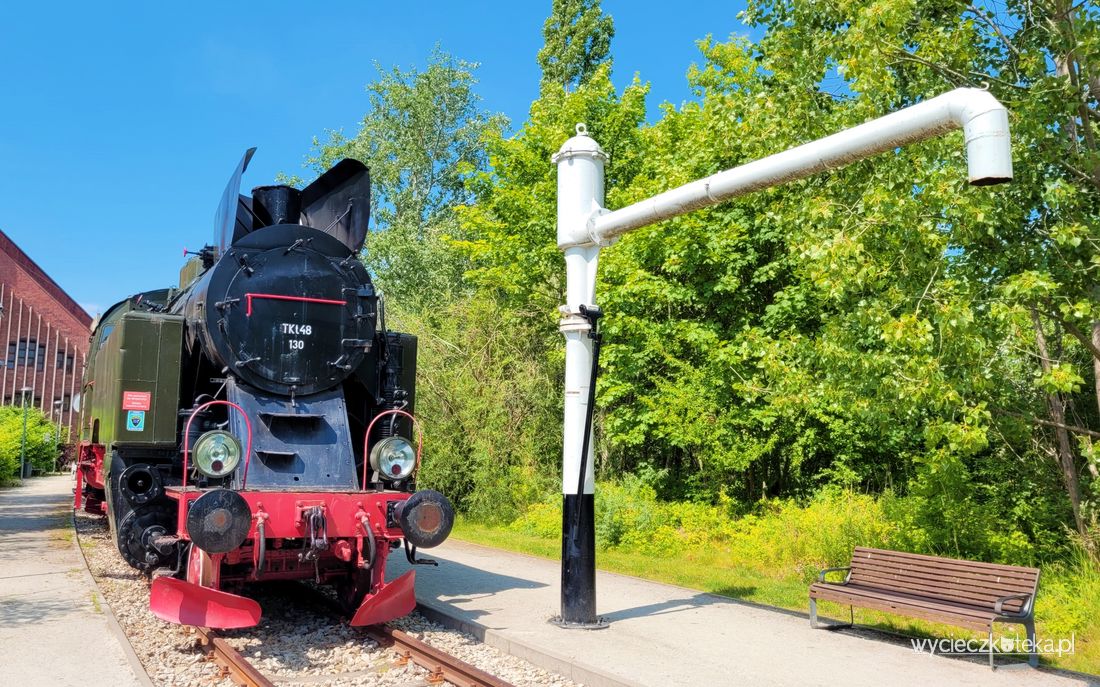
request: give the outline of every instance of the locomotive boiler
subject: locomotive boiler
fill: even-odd
[[[255,149],[248,150],[234,171],[215,215],[214,242],[191,254],[181,270],[178,286],[135,294],[110,308],[95,325],[83,383],[76,506],[106,515],[120,554],[132,566],[152,576],[150,607],[154,614],[170,622],[224,628],[257,625],[262,609],[242,592],[250,585],[275,580],[309,580],[335,586],[355,625],[379,623],[404,615],[414,608],[414,570],[387,581],[386,558],[400,549],[412,564],[432,563],[416,557],[416,549],[436,546],[448,536],[455,515],[447,499],[437,492],[415,488],[424,439],[415,415],[416,337],[386,329],[383,299],[359,259],[370,213],[370,173],[362,163],[344,159],[302,190],[283,185],[255,187],[250,196],[240,194],[241,178]]]

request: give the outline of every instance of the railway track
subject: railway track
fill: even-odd
[[[218,636],[215,630],[198,627],[198,631],[200,645],[204,647],[212,658],[221,666],[224,676],[230,677],[237,683],[245,687],[274,687],[274,683],[264,676],[235,649],[224,640]]]
[[[428,682],[432,684],[438,684],[445,681],[460,687],[512,687],[511,684],[420,640],[402,631],[386,626],[372,626],[364,630],[365,634],[382,646],[390,646],[396,649],[403,660],[413,662],[429,671]]]
[[[464,654],[466,662],[449,654],[452,644],[444,639],[447,649],[430,646],[408,633],[425,630],[424,622],[396,623],[389,627],[353,628],[346,624],[346,614],[333,597],[310,585],[273,585],[260,589],[272,610],[264,625],[249,632],[225,632],[196,628],[198,635],[157,620],[148,611],[149,581],[120,560],[104,520],[77,513],[73,519],[82,554],[103,598],[118,612],[120,625],[153,684],[162,685],[223,683],[230,681],[243,685],[325,684],[335,682],[362,685],[376,679],[394,685],[393,673],[399,673],[398,680],[422,680],[432,685],[447,682],[462,687],[477,685],[511,687],[511,683],[470,664],[470,660],[487,662],[495,674],[502,663],[519,685],[573,685],[559,676],[540,674],[538,670],[506,655],[487,656],[494,651],[485,647]],[[194,661],[196,648],[209,654],[210,661]],[[415,674],[395,669],[412,664],[419,667]],[[437,628],[428,628],[429,636],[446,635]],[[459,641],[457,651],[464,652],[470,644]],[[299,639],[283,642],[298,633]]]
[[[428,671],[427,682],[433,685],[447,682],[460,687],[513,687],[509,683],[420,640],[402,631],[386,626],[372,626],[362,630],[362,634],[380,646],[392,649],[398,654],[398,665],[403,665],[410,661]],[[253,666],[249,661],[213,630],[206,628],[197,628],[200,645],[204,647],[221,668],[224,675],[243,687],[275,687],[274,683]]]

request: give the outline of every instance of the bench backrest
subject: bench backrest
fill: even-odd
[[[1039,569],[946,558],[871,548],[857,547],[853,552],[849,582],[862,586],[883,589],[992,609],[999,598],[1014,594],[1034,594],[1038,587]],[[1018,613],[1022,607],[1022,601],[1009,601],[1004,604],[1003,612]]]

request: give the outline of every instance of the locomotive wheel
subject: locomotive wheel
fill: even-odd
[[[344,612],[350,615],[354,614],[371,588],[372,571],[368,569],[361,569],[350,564],[348,574],[337,583],[337,595]]]
[[[116,539],[117,546],[123,557],[130,566],[143,572],[148,572],[169,563],[170,556],[162,553],[150,545],[151,539],[159,535],[167,534],[175,529],[173,522],[176,515],[176,509],[168,503],[156,503],[136,508],[127,513],[118,524]]]
[[[186,577],[187,581],[200,586],[217,589],[220,583],[220,560],[217,566],[211,556],[197,546],[191,545],[188,561]]]

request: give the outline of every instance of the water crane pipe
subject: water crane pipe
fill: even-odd
[[[600,249],[631,230],[756,191],[787,183],[961,128],[964,133],[970,183],[976,187],[1007,182],[1013,177],[1007,109],[986,90],[960,88],[910,107],[816,141],[701,179],[611,212],[604,209],[604,166],[608,157],[580,123],[576,135],[565,142],[552,160],[557,166],[557,244],[564,252],[567,275],[567,290],[560,328],[566,339],[565,401],[563,436],[563,528],[561,617],[557,620],[563,627],[603,627],[595,611],[594,496],[593,441],[585,438],[592,358],[591,323],[582,315],[581,306],[595,307],[595,281]]]
[[[960,128],[964,130],[970,184],[979,186],[996,184],[1012,180],[1012,165],[1007,109],[987,91],[973,88],[960,88],[910,107],[816,141],[695,181],[609,213],[593,215],[583,226],[572,225],[563,237],[559,227],[559,248],[591,244],[604,245],[626,232],[729,199],[803,178]]]

